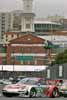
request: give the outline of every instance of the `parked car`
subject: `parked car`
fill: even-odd
[[[9,80],[7,79],[4,79],[3,82],[4,85],[8,85],[13,83]]]
[[[14,84],[18,82],[22,79],[26,77],[27,76],[18,76],[12,80],[13,85]]]
[[[26,97],[24,96],[29,97],[40,97],[38,96],[43,97],[45,96],[50,97],[58,97],[59,96],[59,92],[58,88],[54,85],[49,85],[46,81],[45,79],[41,78],[31,77],[27,77],[29,78],[25,78],[19,81],[18,83],[10,85],[7,85],[3,88],[2,93],[3,95],[8,97],[17,96]]]
[[[12,82],[8,79],[1,79],[0,82],[0,84],[9,85],[7,84],[12,84]]]
[[[0,79],[0,84],[3,84],[3,79]]]

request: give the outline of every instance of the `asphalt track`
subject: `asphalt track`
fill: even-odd
[[[62,97],[58,98],[17,98],[19,97],[15,98],[16,97],[13,98],[12,96],[12,98],[0,97],[0,100],[67,100],[67,98]]]

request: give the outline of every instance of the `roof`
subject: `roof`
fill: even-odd
[[[12,35],[17,34],[17,32],[5,32],[6,35]]]
[[[24,35],[24,33],[22,32],[17,32],[19,31],[15,32],[17,31],[13,32],[5,32],[6,35],[12,35],[17,34],[17,35],[21,34]]]
[[[59,36],[67,35],[67,31],[49,31],[51,32],[47,32],[37,33],[38,34],[41,36],[46,36],[55,35],[59,35],[57,36],[61,35]]]
[[[41,34],[40,35],[43,34],[43,35],[52,35],[53,34],[53,35],[67,35],[67,31],[50,31],[50,32],[35,33],[33,35]],[[14,35],[15,34],[19,35],[19,34],[24,35],[28,33],[23,33],[23,32],[7,32],[5,33],[6,35]],[[31,33],[32,34],[32,33]]]
[[[26,34],[20,37],[10,41],[10,44],[14,44],[12,43],[16,44],[18,43],[21,44],[34,44],[34,43],[38,44],[42,43],[40,44],[44,44],[45,39],[43,39],[35,35],[31,34]]]
[[[67,35],[67,32],[59,31],[57,31],[52,33],[55,35]]]
[[[42,20],[44,21],[38,20],[40,21],[37,20],[33,22],[35,23],[33,24],[51,24],[62,25],[62,24],[50,21],[46,21]]]

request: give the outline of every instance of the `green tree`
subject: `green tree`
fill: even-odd
[[[65,52],[60,53],[57,55],[56,55],[54,63],[59,64],[67,63],[67,50],[63,51]]]

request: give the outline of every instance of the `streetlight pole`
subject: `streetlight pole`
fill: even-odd
[[[4,78],[4,77],[3,74],[4,76],[3,71],[3,63],[2,65],[2,78]]]
[[[14,48],[12,54],[13,52],[13,78],[14,76]]]
[[[3,66],[3,57],[2,59],[2,77],[4,80],[4,74],[3,71],[4,73]],[[5,44],[3,44],[3,49],[5,46]]]

